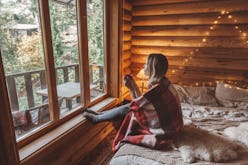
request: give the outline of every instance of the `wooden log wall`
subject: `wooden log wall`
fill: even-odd
[[[80,164],[79,162],[103,140],[113,129],[112,123],[108,123],[104,122],[106,123],[101,123],[97,125],[93,125],[88,123],[83,126],[78,126],[75,130],[68,132],[64,138],[56,141],[48,145],[46,149],[42,149],[32,154],[32,158],[28,157],[21,162],[21,165],[34,165],[32,164],[41,165],[45,164],[50,165],[67,165],[74,164],[72,165]],[[24,155],[20,155],[21,160]]]
[[[248,88],[248,5],[247,0],[221,0],[217,1],[207,0],[132,0],[132,23],[131,70],[133,75],[136,75],[143,66],[148,54],[153,53],[163,53],[168,57],[169,63],[169,67],[168,76],[172,82],[187,85],[215,85],[216,81],[221,81],[233,84],[243,87]]]
[[[122,26],[122,39],[121,37],[122,48],[121,53],[122,51],[121,63],[122,67],[121,71],[121,77],[122,77],[127,74],[131,74],[131,55],[132,37],[131,33],[132,27],[132,5],[130,2],[130,0],[123,0]],[[122,83],[121,90],[121,97],[124,98],[127,94],[128,96],[128,91],[126,87],[122,86],[124,85]]]

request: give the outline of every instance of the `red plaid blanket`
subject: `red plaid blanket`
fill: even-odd
[[[132,101],[130,110],[124,119],[121,126],[118,131],[113,143],[112,150],[115,151],[123,144],[123,142],[128,142],[133,144],[140,145],[152,148],[160,148],[169,146],[173,141],[175,137],[181,129],[183,125],[183,121],[182,116],[181,107],[178,95],[175,89],[171,83],[170,84],[168,80],[164,79],[159,83],[142,96]]]

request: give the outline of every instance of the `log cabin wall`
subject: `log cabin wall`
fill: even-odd
[[[207,0],[132,0],[133,9],[132,12],[132,36],[131,59],[131,70],[133,75],[136,75],[143,66],[149,53],[163,53],[168,57],[169,63],[169,70],[167,75],[173,83],[189,85],[215,85],[215,82],[220,81],[226,82],[247,88],[248,80],[248,5],[247,0],[221,0],[217,1]]]
[[[122,32],[121,45],[123,46],[121,52],[122,56],[121,57],[121,67],[122,65],[121,73],[121,77],[122,77],[127,74],[131,74],[131,55],[132,37],[131,33],[132,27],[132,5],[130,2],[130,0],[123,0],[122,26]],[[122,86],[121,89],[121,96],[122,98],[128,95],[128,89]]]

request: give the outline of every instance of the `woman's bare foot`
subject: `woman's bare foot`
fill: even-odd
[[[85,117],[91,122],[94,124],[98,122],[98,120],[97,115],[87,112],[85,112],[83,113],[84,117]]]

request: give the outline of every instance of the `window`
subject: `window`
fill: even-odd
[[[92,105],[102,100],[110,95],[106,82],[108,77],[107,68],[107,62],[111,55],[107,56],[106,20],[105,0],[39,0],[5,0],[0,2],[0,35],[1,55],[2,57],[12,116],[17,140],[20,146],[37,137],[37,132],[46,132],[77,114],[79,114],[83,107]],[[87,14],[87,18],[83,16]]]
[[[79,97],[80,95],[79,68],[79,56],[78,52],[79,45],[78,38],[76,4],[76,0],[73,0],[68,3],[64,4],[53,0],[49,0],[50,24],[51,24],[52,34],[53,50],[54,60],[56,71],[57,91],[57,95],[59,100],[60,116],[71,110],[76,108],[81,105]]]
[[[105,79],[104,73],[106,73],[105,69],[104,42],[104,1],[102,0],[87,0],[87,16],[88,41],[89,53],[90,79],[90,83],[91,85],[95,85],[98,87],[94,89],[96,90],[90,90],[90,99],[93,100],[100,96],[106,92],[106,88]]]
[[[27,133],[35,129],[39,126],[47,123],[50,121],[48,108],[49,104],[44,97],[42,97],[36,94],[37,91],[47,88],[46,76],[44,58],[44,50],[42,44],[41,25],[39,19],[38,5],[37,1],[33,1],[26,1],[20,5],[19,1],[3,1],[0,7],[0,20],[1,24],[0,31],[2,56],[8,90],[11,109],[15,130],[16,138],[19,139]],[[9,8],[12,4],[13,8]]]

